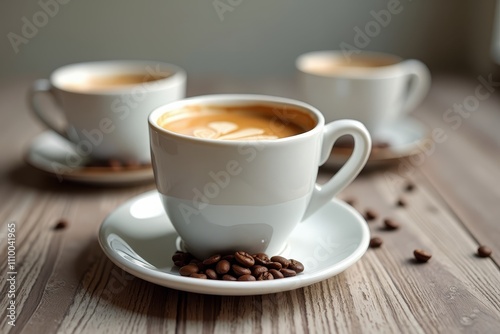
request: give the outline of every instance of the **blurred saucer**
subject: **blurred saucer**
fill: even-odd
[[[141,183],[153,180],[153,173],[151,165],[117,166],[96,166],[90,165],[89,159],[78,154],[70,143],[52,131],[45,131],[36,137],[31,143],[26,154],[25,159],[28,164],[37,169],[51,175],[61,181],[65,180],[69,181],[99,185],[123,185],[128,184]]]
[[[242,296],[247,295],[259,295],[291,290],[307,286],[339,274],[357,262],[367,250],[370,237],[370,233],[366,222],[360,214],[348,204],[336,199],[332,200],[295,228],[288,240],[287,257],[296,259],[304,264],[305,270],[297,276],[281,279],[252,282],[236,282],[217,280],[198,279],[181,276],[171,258],[176,251],[180,250],[178,234],[164,212],[162,204],[157,191],[150,191],[134,198],[123,204],[110,214],[100,226],[98,237],[101,247],[110,260],[122,269],[135,276],[153,283],[175,289],[205,294]]]
[[[372,143],[373,141],[372,151],[366,165],[367,168],[383,166],[397,162],[400,158],[406,158],[421,152],[422,143],[429,137],[430,131],[426,126],[417,120],[412,118],[403,118],[393,123],[383,127],[375,133],[372,133]],[[330,156],[323,166],[327,167],[338,168],[344,164],[352,153],[352,141],[348,138],[341,138],[342,140],[335,144]]]

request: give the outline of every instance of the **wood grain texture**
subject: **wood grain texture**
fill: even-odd
[[[0,141],[2,157],[0,161],[0,220],[1,226],[0,249],[0,297],[1,303],[0,332],[5,333],[216,333],[236,332],[247,333],[496,333],[500,327],[500,272],[498,264],[498,220],[499,158],[496,150],[500,144],[498,133],[484,127],[500,123],[500,114],[492,111],[500,102],[492,95],[484,114],[476,113],[456,131],[449,132],[449,138],[410,173],[403,173],[398,163],[387,169],[366,171],[338,196],[342,199],[355,199],[354,207],[363,214],[367,209],[375,210],[379,216],[368,224],[372,234],[383,238],[383,246],[368,250],[361,260],[341,274],[311,286],[287,292],[259,296],[233,297],[194,294],[157,286],[130,275],[113,264],[102,252],[97,241],[97,231],[104,218],[124,201],[154,188],[153,184],[128,187],[93,187],[56,181],[26,166],[21,159],[30,139],[42,130],[30,116],[26,106],[20,102],[30,81],[23,79],[11,84],[0,84],[0,108],[8,123],[0,122],[0,131],[13,139]],[[447,126],[438,113],[455,100],[463,100],[463,94],[476,86],[475,79],[458,81],[445,77],[435,79],[432,93],[415,115],[434,128]],[[15,327],[8,325],[5,315],[8,286],[5,278],[7,272],[6,227],[9,222],[16,222],[17,318]],[[260,85],[222,83],[209,86],[200,81],[190,94],[220,92],[225,86],[237,90],[279,95],[286,90],[286,82],[274,89],[281,81],[272,80]],[[432,253],[432,259],[426,264],[415,263],[412,252],[418,247]],[[481,242],[495,249],[493,258],[479,258],[474,253]],[[385,217],[400,222],[400,229],[390,231],[382,227]],[[61,217],[70,222],[66,229],[55,230],[54,226]],[[326,180],[334,171],[321,168],[320,180]],[[410,193],[404,189],[409,181],[417,186]],[[399,198],[405,198],[406,207],[396,205]],[[477,171],[469,162],[475,162],[483,168]]]

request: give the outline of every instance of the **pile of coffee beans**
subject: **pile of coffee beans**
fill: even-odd
[[[203,260],[196,259],[190,253],[177,251],[172,257],[173,262],[179,269],[179,273],[183,276],[204,279],[235,281],[255,281],[279,279],[295,276],[305,270],[303,264],[296,260],[287,258],[280,256],[274,256],[270,257],[264,253],[250,254],[244,251],[238,251],[232,254],[225,255],[215,254]]]

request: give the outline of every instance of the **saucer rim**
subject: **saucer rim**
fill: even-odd
[[[53,130],[45,130],[36,135],[28,144],[23,157],[24,162],[33,168],[47,175],[62,181],[66,181],[99,185],[139,184],[153,181],[154,178],[152,166],[142,167],[136,169],[118,170],[106,169],[106,167],[98,167],[102,171],[88,171],[87,169],[93,167],[77,166],[71,174],[65,174],[59,175],[50,170],[47,165],[38,163],[39,160],[33,158],[36,148],[36,143],[45,137],[51,136],[56,139],[58,135]],[[46,157],[42,158],[49,161]]]
[[[204,294],[234,296],[261,295],[293,290],[311,285],[340,274],[360,260],[369,247],[370,231],[363,217],[351,206],[339,199],[335,198],[326,204],[340,207],[351,215],[358,225],[360,230],[358,246],[346,257],[333,265],[328,266],[324,269],[311,274],[305,272],[285,280],[278,280],[262,282],[229,282],[213,280],[198,280],[153,269],[145,268],[126,260],[122,257],[117,255],[113,248],[107,243],[105,230],[107,226],[111,224],[111,217],[120,210],[124,210],[140,199],[158,193],[155,189],[133,197],[116,208],[105,217],[98,230],[98,242],[105,255],[116,265],[126,272],[151,283],[182,291]]]
[[[367,161],[367,167],[372,166],[389,164],[397,161],[403,158],[407,158],[422,152],[418,145],[431,137],[431,131],[425,123],[411,116],[408,116],[395,121],[393,124],[399,124],[403,122],[406,124],[411,124],[412,127],[418,127],[417,132],[421,132],[418,139],[414,141],[406,143],[402,146],[383,148],[377,148],[376,151],[371,153]],[[345,162],[341,162],[340,159],[334,157],[333,150],[335,150],[336,156],[344,158],[349,157],[352,152],[352,148],[334,147],[329,157],[323,166],[330,167],[340,167]],[[372,140],[376,141],[376,138],[372,137]]]

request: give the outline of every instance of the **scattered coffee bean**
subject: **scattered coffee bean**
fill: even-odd
[[[241,266],[237,264],[233,264],[231,267],[233,272],[236,276],[251,275],[251,270],[248,268]]]
[[[263,273],[268,271],[268,268],[264,266],[260,265],[254,265],[251,269],[252,273],[254,276],[258,276]]]
[[[391,146],[389,142],[377,141],[379,142],[376,142],[372,143],[372,148],[385,149],[390,147]]]
[[[54,230],[60,230],[65,229],[68,225],[68,221],[65,219],[61,218],[56,224],[54,227]]]
[[[266,265],[268,268],[269,269],[274,269],[279,270],[283,268],[281,267],[283,267],[281,263],[277,262],[271,262],[271,261]]]
[[[256,278],[250,274],[247,274],[243,275],[239,277],[238,276],[238,281],[256,281]]]
[[[291,269],[283,268],[279,271],[283,274],[284,277],[291,277],[296,276],[297,273],[293,270]]]
[[[373,248],[377,248],[381,246],[383,244],[383,240],[379,237],[372,237],[370,240],[369,247]]]
[[[107,161],[107,164],[110,169],[114,171],[117,171],[122,170],[123,166],[121,162],[119,160],[113,159],[111,159]]]
[[[280,263],[282,267],[282,268],[286,269],[290,265],[290,261],[287,259],[281,256],[273,256],[272,258],[271,256],[271,261]]]
[[[199,269],[197,265],[195,264],[189,264],[184,266],[179,269],[179,273],[183,276],[190,276],[191,274],[198,273],[199,271]]]
[[[410,182],[406,184],[405,189],[406,192],[411,192],[415,189],[415,185],[412,183]]]
[[[275,279],[279,279],[284,278],[284,276],[279,270],[273,269],[269,269],[268,272],[272,274],[274,278]]]
[[[291,269],[297,273],[303,272],[304,271],[304,267],[302,263],[294,259],[290,259],[290,263],[288,267],[288,269]]]
[[[253,256],[256,264],[265,265],[270,262],[270,260],[266,253],[258,253]]]
[[[356,205],[356,200],[352,198],[348,198],[344,200],[346,201],[345,202],[351,206],[354,207],[355,203]]]
[[[370,209],[367,209],[365,212],[365,218],[367,221],[371,221],[376,219],[378,216],[378,214],[374,211]]]
[[[215,255],[213,255],[206,259],[202,261],[205,266],[209,266],[216,263],[221,259],[221,255],[217,254]]]
[[[399,228],[400,226],[400,224],[392,219],[388,218],[385,218],[383,222],[386,230],[395,230]]]
[[[406,207],[407,203],[405,199],[403,198],[399,198],[396,203],[397,206],[400,207]]]
[[[218,279],[218,276],[215,270],[209,268],[205,270],[205,275],[206,273],[207,278],[215,280]]]
[[[423,263],[429,261],[432,256],[431,254],[424,250],[420,249],[416,249],[413,253],[416,260],[419,262]]]
[[[480,257],[489,257],[492,253],[492,249],[487,246],[483,245],[481,245],[477,250],[477,255]]]
[[[304,271],[304,267],[302,263],[294,259],[290,259],[280,256],[274,256],[270,258],[264,253],[250,254],[244,251],[239,251],[232,254],[230,256],[217,254],[209,257],[202,261],[193,257],[191,254],[178,251],[172,257],[174,264],[180,268],[179,273],[183,276],[201,279],[223,280],[230,281],[257,281],[277,279],[295,276]]]
[[[255,261],[251,254],[246,253],[248,252],[239,251],[234,254],[234,256],[235,260],[242,265],[248,268],[254,265],[255,263]]]
[[[131,168],[132,169],[141,167],[141,163],[139,161],[131,159],[130,159],[123,162],[123,166],[127,168]]]
[[[256,276],[256,279],[260,281],[263,280],[273,280],[274,278],[274,277],[271,273],[267,272],[264,272]]]
[[[222,275],[227,273],[230,271],[231,267],[231,265],[229,261],[224,259],[221,259],[216,265],[215,269],[217,273]]]

